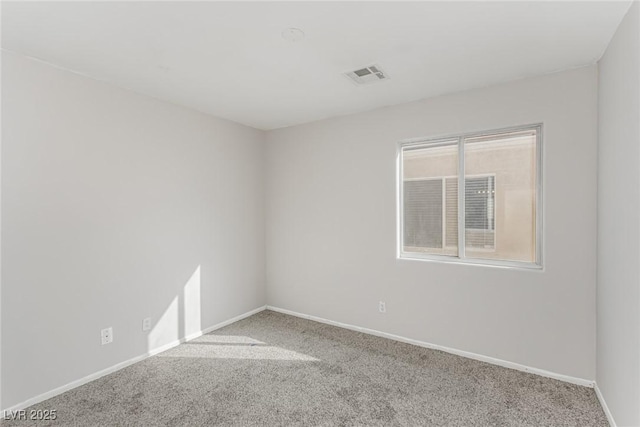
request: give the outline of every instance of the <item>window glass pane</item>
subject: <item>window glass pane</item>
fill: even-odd
[[[536,134],[535,130],[524,131],[465,139],[465,256],[469,258],[495,259],[513,261],[536,262]]]
[[[446,249],[448,249],[450,253],[457,254],[458,240],[458,180],[456,176],[451,178],[445,178],[446,188],[445,186],[446,222],[445,230],[446,234]]]
[[[407,181],[404,186],[405,216],[404,238],[405,245],[410,247],[431,248],[442,248],[443,237],[442,216],[443,193],[441,179],[431,179],[427,180],[419,180]]]
[[[415,148],[410,146],[402,150],[403,174],[403,248],[404,252],[415,252],[446,255],[457,255],[457,177],[458,154],[457,140],[449,140]]]
[[[466,177],[465,182],[465,241],[466,247],[474,248],[495,249],[495,244],[494,239],[495,235],[494,231],[495,191],[495,176],[487,176],[485,177]]]

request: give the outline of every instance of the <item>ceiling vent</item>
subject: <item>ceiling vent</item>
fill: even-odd
[[[367,67],[350,72],[344,74],[348,77],[354,82],[359,85],[374,83],[380,81],[389,79],[389,76],[383,71],[379,65],[373,65]]]

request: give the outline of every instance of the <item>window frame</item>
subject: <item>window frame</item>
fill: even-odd
[[[484,131],[434,137],[405,139],[397,142],[396,164],[396,175],[397,259],[432,261],[450,263],[477,265],[507,268],[519,268],[531,270],[543,270],[543,211],[543,123],[533,124],[495,129]],[[535,258],[534,262],[500,260],[466,257],[465,250],[465,179],[465,140],[475,138],[524,131],[536,131],[536,183],[535,194],[536,198],[535,221]],[[458,170],[458,256],[421,253],[417,252],[405,252],[403,241],[404,232],[403,173],[403,153],[406,148],[426,147],[434,147],[457,140]]]

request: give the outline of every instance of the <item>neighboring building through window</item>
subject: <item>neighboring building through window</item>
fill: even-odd
[[[541,126],[532,126],[526,128],[400,144],[400,230],[400,257],[408,257],[472,260],[497,264],[533,266],[541,265],[540,229],[541,219],[540,189]],[[464,207],[463,212],[458,212],[459,203]],[[462,236],[457,232],[461,228],[465,228]],[[460,186],[458,176],[464,177]]]

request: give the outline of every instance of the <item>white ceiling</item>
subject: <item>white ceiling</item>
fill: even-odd
[[[593,63],[599,59],[631,2],[597,2],[221,2],[2,2],[2,48],[40,59],[122,87],[261,129],[272,129],[370,109]],[[357,86],[341,74],[377,62],[392,79],[367,86]],[[295,43],[282,39],[282,30],[293,26],[304,30],[306,39]]]

